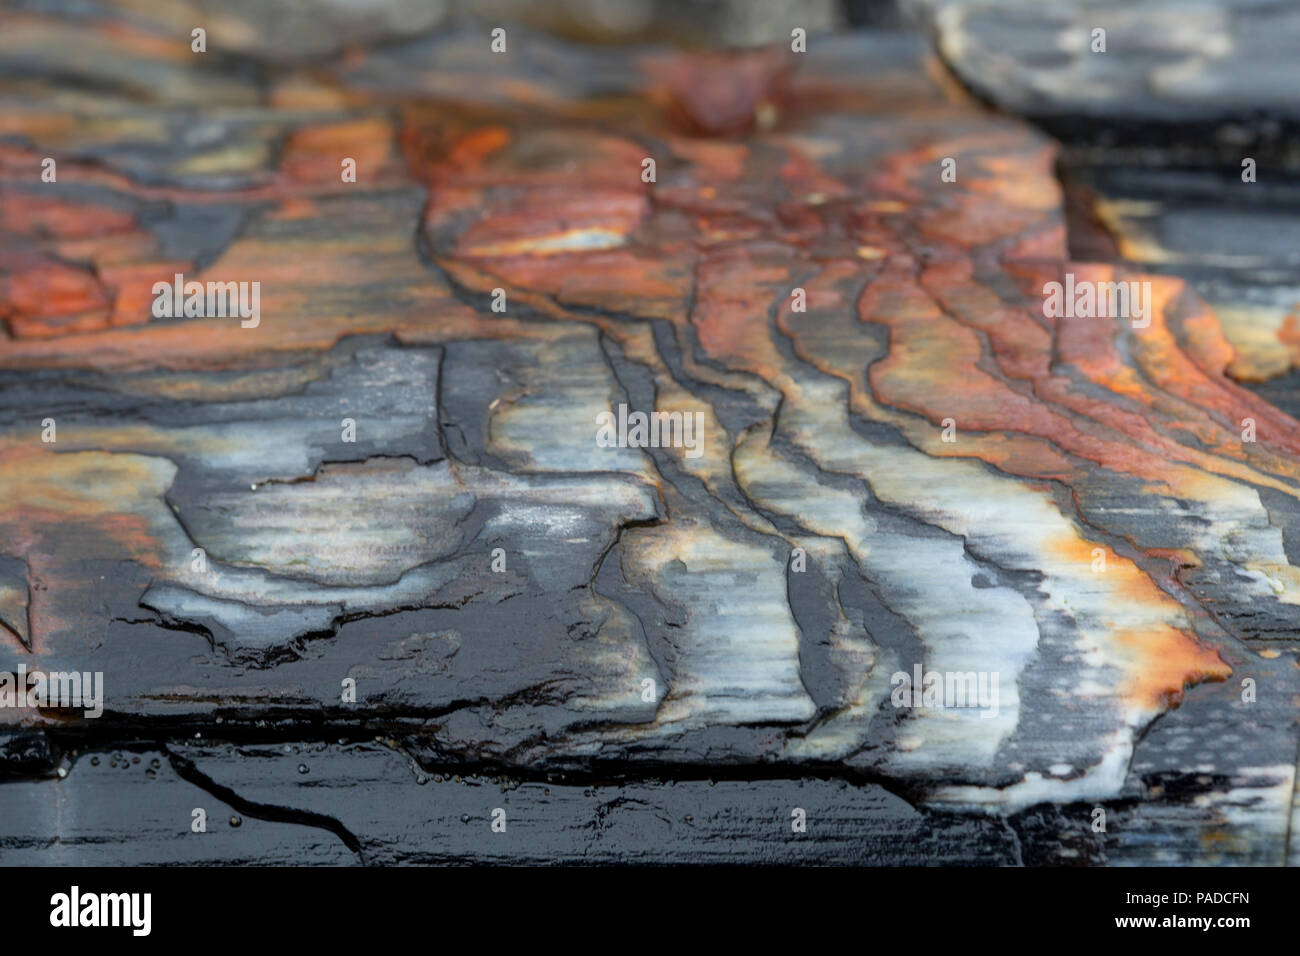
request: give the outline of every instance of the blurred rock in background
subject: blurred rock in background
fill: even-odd
[[[197,24],[206,28],[212,48],[277,62],[327,56],[349,48],[408,39],[457,20],[504,26],[520,25],[585,42],[612,43],[656,41],[691,47],[750,47],[788,41],[793,27],[802,27],[810,36],[860,24],[890,22],[894,8],[892,0],[672,0],[434,0],[278,0],[273,5],[262,0],[176,0],[163,5],[150,0],[94,0],[69,6],[72,13],[93,15],[109,8],[137,25],[188,31]],[[28,0],[17,0],[9,9],[38,8]]]
[[[1135,143],[1161,148],[1190,146],[1232,153],[1249,144],[1276,151],[1300,119],[1300,66],[1295,39],[1300,30],[1300,4],[1231,0],[1060,0],[1048,4],[1032,0],[904,0],[908,14],[929,24],[940,55],[963,82],[985,100],[1038,122],[1064,141],[1090,140],[1104,146]],[[1284,159],[1296,165],[1294,148]],[[1199,137],[1186,131],[1199,126]]]

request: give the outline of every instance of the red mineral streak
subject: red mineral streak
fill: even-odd
[[[1276,333],[1277,340],[1287,346],[1292,351],[1295,363],[1300,363],[1300,314],[1293,312],[1285,317],[1281,326]]]
[[[342,180],[342,158],[350,158],[356,162],[357,181],[392,182],[392,174],[401,170],[387,168],[391,157],[394,132],[391,124],[385,120],[368,118],[349,122],[325,124],[301,128],[293,132],[286,141],[280,167],[287,177],[304,185],[345,187],[351,185]]]
[[[1126,698],[1142,703],[1153,709],[1164,709],[1181,701],[1187,687],[1205,681],[1222,681],[1231,676],[1232,670],[1215,652],[1199,644],[1191,635],[1173,628],[1164,628],[1153,631],[1139,632],[1121,630],[1115,634],[1121,644],[1131,646],[1137,659],[1123,692]]]
[[[1205,647],[1189,632],[1167,625],[1137,629],[1116,623],[1112,624],[1115,640],[1132,655],[1125,669],[1125,682],[1122,693],[1127,700],[1143,708],[1159,709],[1180,701],[1187,686],[1206,680],[1221,681],[1231,676],[1232,671],[1215,650]],[[1100,548],[1106,562],[1105,571],[1099,573],[1106,587],[1116,589],[1124,606],[1134,605],[1175,614],[1181,609],[1177,602],[1161,590],[1143,570],[1108,547],[1079,537],[1059,538],[1054,544],[1058,555],[1081,565],[1089,565],[1095,558],[1094,550]],[[1123,608],[1117,608],[1116,618],[1123,621]]]
[[[4,204],[0,206],[0,231],[35,238],[79,239],[132,232],[135,227],[135,219],[127,213],[91,203],[80,203],[14,191],[6,191]]]
[[[729,54],[685,53],[646,58],[642,66],[657,85],[650,93],[679,123],[695,132],[711,135],[742,133],[773,119],[764,112],[774,113],[786,97],[790,77],[796,65],[795,57],[780,48],[753,52]]]
[[[126,213],[99,205],[5,189],[4,203],[0,203],[0,237],[10,236],[14,251],[0,251],[0,313],[10,334],[17,338],[44,338],[90,332],[112,326],[148,322],[154,282],[190,270],[190,263],[159,261],[155,240]]]
[[[712,250],[700,264],[697,271],[696,304],[691,316],[698,332],[701,347],[707,356],[760,375],[771,381],[782,362],[766,331],[766,317],[776,303],[787,296],[793,284],[791,270],[787,264],[790,250],[783,247],[747,244]]]
[[[518,255],[547,255],[621,245],[649,211],[649,201],[642,193],[625,190],[588,190],[578,194],[565,187],[541,187],[516,195],[507,194],[483,211],[484,217],[472,223],[458,238],[457,255],[479,258],[506,258]]]

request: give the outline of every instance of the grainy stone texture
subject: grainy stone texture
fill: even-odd
[[[482,28],[445,29],[303,65],[248,58],[234,26],[191,54],[188,32],[121,4],[88,5],[75,18],[28,4],[4,13],[0,65],[0,669],[103,671],[106,713],[91,721],[57,710],[0,710],[0,862],[385,862],[1284,863],[1290,847],[1300,611],[1300,423],[1239,383],[1240,339],[1177,273],[1122,254],[1073,257],[1052,139],[940,90],[922,38],[888,32],[817,38],[806,55],[580,48],[517,29],[499,56]],[[1088,281],[1149,281],[1151,321],[1044,317],[1041,287],[1067,273]],[[152,285],[174,276],[260,283],[260,320],[152,317]],[[599,447],[595,416],[617,407],[701,415],[702,451]],[[996,708],[895,707],[893,675],[914,670],[998,676]],[[233,5],[220,14],[254,31],[256,15]],[[58,158],[58,182],[40,181],[44,156]],[[207,809],[208,833],[190,832],[192,809]],[[340,182],[342,158],[356,159],[357,183]]]

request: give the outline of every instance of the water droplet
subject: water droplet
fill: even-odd
[[[90,761],[93,766],[98,766],[100,762],[99,756],[92,756]]]
[[[232,815],[230,818],[230,823],[231,827],[238,827],[241,825],[242,821],[240,817],[236,815]]]
[[[299,763],[298,768],[297,767],[299,774],[306,774],[309,772],[308,767],[304,764]]]

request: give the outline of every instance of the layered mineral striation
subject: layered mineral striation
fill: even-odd
[[[166,840],[200,797],[245,819],[223,832],[232,859],[429,859],[505,852],[447,845],[433,818],[455,829],[505,800],[543,836],[513,857],[911,862],[1285,862],[1295,776],[1300,610],[1300,424],[1226,373],[1239,357],[1217,313],[1178,275],[1071,257],[1054,141],[1025,123],[951,94],[921,39],[889,34],[813,38],[806,53],[699,54],[578,48],[519,30],[497,56],[484,29],[448,29],[300,64],[245,57],[233,28],[195,54],[186,29],[123,1],[70,17],[23,10],[4,14],[0,52],[0,668],[103,672],[104,716],[0,708],[0,860],[57,837],[64,860],[103,861],[105,839],[130,861],[197,861],[222,851]],[[154,317],[154,286],[177,275],[202,283],[259,283],[260,323],[229,316]],[[1101,290],[1129,282],[1146,297],[1145,325],[1124,314],[1052,316],[1043,289],[1066,278]],[[597,442],[598,417],[620,408],[701,423],[699,454],[677,443]],[[334,832],[342,843],[296,848],[295,824]],[[136,790],[114,791],[104,769],[115,746]],[[827,822],[798,845],[790,808]],[[106,801],[141,821],[92,822]]]

